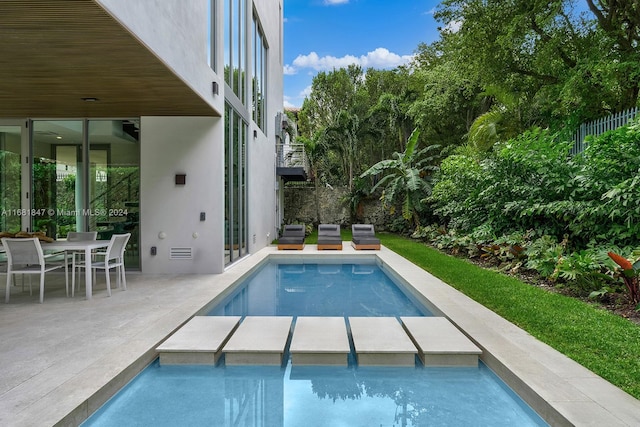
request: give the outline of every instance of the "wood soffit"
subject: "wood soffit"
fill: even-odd
[[[99,5],[92,0],[1,0],[0,5],[0,118],[122,117],[145,116],[220,116],[215,110]],[[87,102],[81,98],[98,98],[97,102]]]

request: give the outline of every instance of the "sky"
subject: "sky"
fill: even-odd
[[[312,79],[318,72],[335,70],[356,62],[364,68],[390,69],[408,63],[420,42],[430,43],[438,39],[437,23],[432,16],[439,1],[435,0],[284,0],[284,108],[301,107],[305,97],[310,91]]]

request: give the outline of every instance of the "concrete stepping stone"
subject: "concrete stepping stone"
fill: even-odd
[[[447,319],[443,317],[401,317],[401,321],[417,347],[419,351],[418,355],[425,366],[445,366],[478,367],[478,358],[483,352]]]
[[[155,349],[159,354],[160,365],[175,364],[196,364],[215,365],[222,354],[221,350],[228,338],[238,325],[241,316],[195,316]]]
[[[293,317],[289,316],[247,316],[223,348],[226,365],[281,365],[287,342],[290,334]]]
[[[358,365],[363,366],[415,366],[415,356],[418,350],[407,335],[402,326],[395,317],[349,317],[349,322],[357,359]]]
[[[350,348],[345,320],[341,317],[297,317],[289,352],[290,352],[292,365],[330,365],[347,366]]]

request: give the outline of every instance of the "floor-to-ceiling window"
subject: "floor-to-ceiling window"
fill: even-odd
[[[248,0],[224,0],[224,48],[225,108],[225,264],[229,264],[248,253],[247,176],[247,163],[246,148],[248,133],[248,124],[251,119],[251,110],[247,107],[249,94],[247,87],[247,70],[247,56],[248,46],[252,41],[247,26]]]
[[[69,231],[83,231],[83,199],[81,195],[83,182],[82,173],[83,120],[37,120],[33,122],[31,137],[32,164],[31,169],[31,208],[35,214],[31,220],[31,227],[33,231],[41,231],[54,238],[65,238]]]
[[[247,194],[246,187],[247,183],[246,154],[247,124],[242,118],[228,103],[225,107],[225,133],[226,137],[225,146],[225,263],[230,263],[246,254],[248,249],[247,210]]]
[[[22,143],[22,126],[18,124],[14,125],[4,125],[0,123],[0,231],[4,231],[14,233],[21,230],[23,213],[21,199],[22,189],[22,164],[21,159]]]
[[[138,242],[139,238],[139,166],[140,162],[139,127],[137,119],[119,120],[86,120],[33,120],[31,138],[32,165],[31,176],[31,228],[35,231],[42,231],[53,238],[65,238],[70,231],[98,231],[99,239],[108,239],[115,233],[131,232],[132,236],[127,247],[125,263],[128,267],[139,268]]]
[[[103,239],[109,239],[114,234],[131,233],[131,237],[125,253],[125,264],[132,266],[139,266],[139,229],[140,173],[139,120],[89,120],[88,125],[88,143],[89,147],[87,193],[89,210],[91,214],[88,218],[88,228],[92,231],[98,231],[98,236]]]

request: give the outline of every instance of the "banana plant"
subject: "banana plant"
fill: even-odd
[[[419,130],[414,129],[407,141],[404,153],[394,152],[391,159],[383,160],[375,164],[359,176],[362,178],[369,177],[377,178],[380,174],[385,174],[372,188],[371,193],[382,187],[383,191],[381,199],[385,207],[393,210],[396,204],[400,203],[403,218],[409,222],[417,229],[420,225],[419,213],[422,208],[422,200],[431,193],[431,186],[427,178],[430,172],[437,168],[431,164],[439,156],[430,154],[438,149],[439,145],[434,145],[418,150]]]

